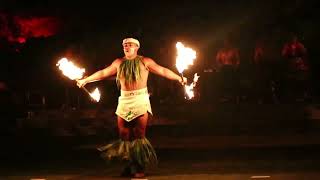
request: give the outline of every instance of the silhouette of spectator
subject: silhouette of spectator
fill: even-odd
[[[274,75],[280,75],[279,70],[279,66],[277,63],[278,58],[275,55],[275,51],[270,41],[269,41],[264,37],[257,39],[254,49],[253,56],[254,77],[253,75],[254,82],[254,86],[253,88],[255,97],[258,101],[260,103],[266,102],[271,100],[274,102],[278,102],[278,95],[276,91],[278,88],[277,84],[280,83],[277,81],[278,77],[274,77]]]
[[[220,75],[219,81],[219,85],[221,88],[218,93],[220,94],[221,101],[227,101],[231,98],[235,100],[238,98],[238,90],[237,92],[238,85],[237,72],[240,62],[239,51],[238,49],[234,47],[229,38],[228,38],[224,40],[224,46],[220,49],[218,51],[216,57],[216,63],[217,69]]]
[[[297,35],[292,35],[290,41],[284,44],[283,48],[282,49],[282,56],[285,60],[287,65],[287,77],[286,81],[287,93],[290,93],[288,98],[293,98],[289,96],[292,96],[298,101],[305,100],[310,96],[310,83],[309,85],[310,71],[309,64],[307,58],[307,50],[303,44],[303,43],[299,41]]]
[[[17,122],[16,123],[17,117],[21,115],[20,111],[18,109],[14,100],[14,94],[11,89],[10,90],[6,82],[0,79],[0,108],[1,120],[0,135],[6,134],[10,134],[16,128]]]

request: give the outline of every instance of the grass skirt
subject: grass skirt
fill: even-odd
[[[104,146],[98,148],[99,151],[101,151],[101,155],[107,162],[111,162],[115,160],[119,160],[123,162],[127,162],[127,166],[129,166],[132,174],[133,173],[140,172],[144,172],[147,166],[156,165],[158,164],[158,161],[156,153],[154,149],[151,144],[147,138],[143,138],[139,139],[136,139],[132,141],[128,141],[118,140]]]

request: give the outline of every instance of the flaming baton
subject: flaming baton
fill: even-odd
[[[196,51],[193,50],[193,49],[185,47],[181,42],[177,42],[176,44],[177,52],[178,50],[176,61],[176,67],[181,76],[182,80],[183,78],[183,71],[188,68],[189,65],[193,65],[194,60],[196,57]],[[196,72],[196,74],[194,76],[193,83],[192,83],[189,85],[184,85],[187,96],[188,94],[189,99],[193,98],[194,96],[193,88],[195,87],[199,77]]]
[[[73,64],[74,63],[70,61],[66,58],[61,58],[63,59],[60,59],[56,65],[57,65],[64,75],[68,77],[69,79],[73,80],[77,79],[81,79],[83,76],[84,71],[85,73],[85,69],[81,68],[78,67]],[[83,90],[88,93],[91,97],[92,98],[97,102],[99,102],[100,98],[100,93],[97,87],[91,94],[85,87],[82,87]]]

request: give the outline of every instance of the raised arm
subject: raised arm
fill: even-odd
[[[120,63],[120,60],[118,59],[116,59],[112,64],[105,68],[96,72],[89,76],[85,78],[78,80],[77,79],[77,84],[79,87],[83,87],[84,86],[88,83],[89,83],[101,80],[105,78],[113,75],[117,73],[117,68]]]
[[[183,84],[187,82],[187,80],[186,78],[182,79],[181,76],[180,76],[169,69],[159,65],[153,60],[150,58],[144,58],[144,62],[147,67],[149,68],[150,72],[154,73],[161,76],[171,80],[175,80],[178,81]]]

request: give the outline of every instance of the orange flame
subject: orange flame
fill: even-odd
[[[99,102],[100,101],[100,97],[101,95],[97,87],[92,93],[90,93],[91,98],[92,98],[97,102]]]
[[[193,65],[193,63],[196,57],[196,51],[193,50],[193,49],[185,47],[181,42],[177,42],[176,45],[177,51],[178,51],[176,59],[176,67],[179,73],[182,74],[184,70],[188,68],[189,65]],[[193,91],[197,81],[200,76],[197,75],[197,72],[194,76],[193,82],[189,85],[186,85],[184,86],[186,94],[187,94],[188,98],[188,99],[192,99],[194,96],[194,91]]]
[[[195,85],[196,87],[196,84],[200,76],[196,75],[198,74],[196,73],[195,72],[193,82],[189,85],[185,85],[185,91],[188,97],[188,99],[192,99],[194,96],[194,90],[193,92]]]
[[[68,77],[69,79],[73,80],[77,79],[81,79],[83,76],[84,71],[85,73],[85,69],[77,67],[74,63],[70,61],[66,58],[61,58],[63,59],[60,59],[56,65],[57,65],[64,75]],[[97,87],[92,93],[89,92],[85,89],[91,97],[92,98],[97,102],[99,102],[100,98],[100,93]]]
[[[181,73],[186,69],[187,69],[189,65],[193,65],[193,62],[196,57],[196,51],[190,48],[186,48],[181,42],[177,42],[176,45],[176,47],[178,51],[176,59],[176,66],[178,70],[179,73]]]
[[[60,59],[56,65],[57,65],[64,75],[71,79],[71,80],[80,79],[83,77],[83,73],[85,72],[85,69],[80,68],[74,65],[73,62],[69,61],[67,58],[63,58],[61,59]]]

